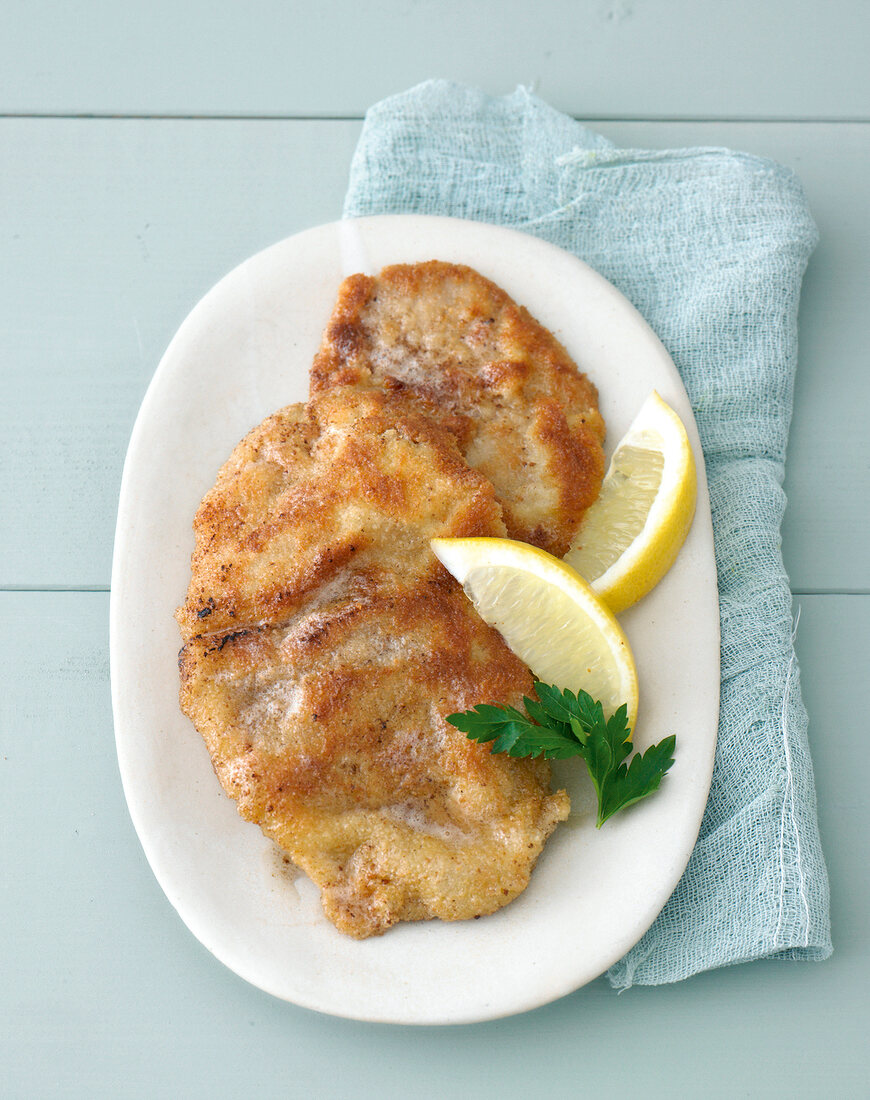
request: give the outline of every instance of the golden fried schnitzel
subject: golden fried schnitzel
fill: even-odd
[[[278,411],[237,446],[196,515],[191,587],[177,616],[185,643],[180,655],[182,707],[205,739],[220,781],[246,819],[258,823],[321,888],[325,914],[342,931],[358,938],[378,934],[400,920],[461,919],[494,912],[521,892],[549,833],[569,812],[566,794],[550,792],[547,763],[492,754],[445,722],[445,716],[491,699],[516,703],[531,689],[531,676],[494,630],[483,624],[462,591],[432,555],[427,541],[434,535],[504,535],[501,512],[488,479],[466,465],[451,434],[373,390],[329,395]]]
[[[561,557],[567,551],[586,509],[596,500],[604,471],[603,422],[598,410],[596,389],[552,334],[496,285],[468,267],[433,261],[387,267],[376,277],[354,275],[344,281],[311,371],[311,395],[342,387],[385,389],[454,434],[466,461],[493,482],[510,537],[531,542]]]

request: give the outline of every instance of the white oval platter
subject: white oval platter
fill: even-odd
[[[260,252],[227,275],[191,312],[167,350],[146,394],[131,439],[122,481],[112,578],[111,615],[112,688],[118,758],[129,810],[151,867],[167,897],[195,936],[225,965],[272,995],[322,1012],[369,1021],[421,1024],[474,1022],[525,1011],[567,994],[599,975],[641,938],[667,900],[685,868],[698,833],[712,775],[719,702],[719,618],[709,501],[693,415],[677,371],[661,343],[633,307],[606,281],[571,255],[526,234],[474,222],[408,215],[375,217],[317,227]],[[469,264],[496,282],[554,332],[597,385],[612,447],[653,387],[676,408],[688,426],[701,474],[696,520],[676,565],[657,589],[621,618],[638,662],[642,705],[634,742],[640,749],[674,732],[677,738],[676,762],[658,793],[595,830],[590,785],[581,764],[559,765],[558,779],[572,794],[573,814],[548,843],[525,893],[503,911],[476,921],[406,923],[362,943],[343,937],[321,914],[318,891],[303,875],[291,875],[257,827],[242,821],[217,782],[202,740],[178,708],[177,652],[181,643],[172,614],[188,587],[193,513],[235,444],[270,412],[307,396],[307,373],[342,277],[355,271],[434,258]]]

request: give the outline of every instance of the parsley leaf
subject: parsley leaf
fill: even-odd
[[[577,754],[577,743],[568,725],[557,727],[536,724],[514,707],[499,707],[487,704],[480,704],[471,710],[448,716],[446,720],[467,735],[469,739],[482,743],[493,742],[492,753],[504,752],[513,757],[530,757],[565,758]],[[534,717],[535,701],[523,697],[528,713]]]
[[[675,736],[669,736],[656,745],[650,747],[643,753],[635,753],[627,767],[624,762],[609,776],[603,788],[603,797],[599,793],[599,807],[597,823],[598,828],[611,816],[620,810],[636,802],[657,790],[664,775],[674,763]]]
[[[596,826],[600,828],[609,817],[657,790],[663,777],[674,762],[675,737],[671,736],[641,753],[632,754],[631,732],[627,720],[627,708],[624,704],[605,720],[602,704],[580,688],[576,693],[540,682],[535,682],[535,699],[524,697],[525,715],[515,707],[480,704],[468,711],[448,716],[447,721],[478,743],[492,743],[492,752],[505,752],[514,757],[542,757],[560,760],[580,755],[585,761],[597,795],[598,807]]]

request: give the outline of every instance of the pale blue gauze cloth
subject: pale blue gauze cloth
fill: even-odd
[[[595,268],[631,300],[665,344],[680,371],[697,418],[711,492],[721,607],[721,719],[712,788],[699,839],[685,875],[649,933],[607,974],[615,988],[675,981],[706,969],[762,957],[821,959],[831,953],[827,875],[819,841],[812,767],[794,650],[791,596],[780,553],[784,465],[797,352],[797,314],[801,278],[818,237],[800,183],[791,172],[767,160],[722,149],[623,150],[521,89],[502,99],[436,80],[386,100],[369,110],[351,169],[345,216],[402,213],[447,215],[510,226],[556,243]]]

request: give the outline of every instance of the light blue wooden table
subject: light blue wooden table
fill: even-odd
[[[114,3],[5,0],[0,38],[0,456],[0,524],[2,891],[0,898],[0,1097],[494,1097],[546,1096],[870,1097],[868,798],[865,775],[870,593],[868,552],[870,345],[870,8],[861,0],[718,0],[512,0],[306,4],[262,0],[220,6],[197,0]],[[127,815],[115,761],[108,678],[107,619],[113,527],[122,461],[140,399],[174,329],[201,295],[234,264],[281,237],[339,216],[349,162],[366,105],[429,76],[450,76],[501,94],[522,83],[620,143],[653,147],[721,143],[779,159],[802,175],[822,237],[805,281],[801,313],[801,355],[788,466],[784,553],[801,615],[797,643],[815,763],[822,837],[831,875],[835,955],[823,964],[755,963],[617,997],[603,980],[532,1014],[454,1030],[375,1026],[324,1017],[269,998],[223,969],[184,928],[151,875]]]

